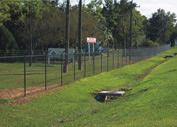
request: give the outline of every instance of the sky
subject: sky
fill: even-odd
[[[134,0],[134,2],[138,4],[139,6],[140,4],[140,8],[137,8],[137,11],[138,9],[141,13],[142,14],[149,18],[152,16],[152,13],[156,12],[158,8],[159,9],[160,8],[165,10],[166,12],[170,11],[172,13],[176,13],[177,15],[177,0]]]
[[[133,0],[134,3],[137,3],[138,7],[140,4],[140,6],[141,7],[136,9],[140,11],[142,15],[144,15],[148,18],[149,18],[153,15],[151,14],[155,12],[160,8],[163,9],[167,12],[169,11],[177,14],[177,0]],[[74,4],[78,3],[79,0],[71,0],[71,3]],[[85,1],[83,0],[84,3],[87,4],[92,0],[85,0]]]

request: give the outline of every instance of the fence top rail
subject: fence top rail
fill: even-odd
[[[46,55],[25,55],[23,56],[1,56],[0,59],[7,58],[18,58],[31,57],[41,57]]]
[[[127,50],[131,50],[132,52],[136,50],[138,51],[139,50],[150,50],[150,49],[154,50],[154,48],[157,49],[155,48],[160,48],[161,50],[162,47],[167,48],[168,47],[169,49],[170,45],[171,44],[165,44],[167,45],[163,45],[156,47],[152,47],[140,48],[134,49],[136,48],[128,49],[124,49]],[[19,56],[0,56],[0,59],[11,58],[16,58],[31,57],[45,57],[46,55],[23,55]],[[76,55],[80,55],[79,54],[83,55],[87,55],[90,53],[88,52],[83,52],[79,53],[71,53],[73,54],[69,53],[66,55],[74,55],[72,56]],[[95,54],[108,53],[109,52],[110,53],[115,51],[109,50],[105,50],[107,51],[102,51],[94,52],[94,55]],[[63,57],[67,54],[63,53],[65,54],[61,53],[63,54],[52,55],[48,55],[46,56],[49,57],[57,57],[57,56],[61,57],[62,56]],[[93,54],[93,52],[90,52],[91,56]],[[119,49],[116,51],[120,50],[124,50],[122,49]]]

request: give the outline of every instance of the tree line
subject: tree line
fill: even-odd
[[[40,50],[45,51],[49,48],[64,48],[65,44],[65,34],[66,2],[61,2],[58,0],[10,0],[11,1],[4,0],[0,0],[0,50],[30,50],[31,45],[33,50]],[[130,2],[127,0],[119,0],[121,1],[113,0],[92,0],[89,4],[85,5],[83,2],[82,11],[82,46],[87,46],[86,37],[96,37],[97,41],[101,42],[103,47],[118,48],[130,48],[130,30]],[[177,37],[176,13],[166,12],[162,9],[158,9],[157,12],[153,13],[151,18],[148,18],[142,15],[136,8],[137,4],[133,2],[133,17],[132,38],[133,42],[132,45],[134,48],[141,47],[149,47],[156,46],[168,43],[172,43],[174,46],[174,41]],[[70,28],[69,43],[70,47],[77,49],[78,45],[78,14],[79,10],[78,5],[70,5]]]

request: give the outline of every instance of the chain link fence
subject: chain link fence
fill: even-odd
[[[170,49],[170,44],[161,46],[149,48],[128,49],[122,50],[124,49],[118,49],[110,51],[96,52],[89,54],[88,52],[82,53],[82,69],[78,71],[78,63],[79,53],[69,54],[71,59],[69,59],[68,66],[68,73],[63,73],[64,62],[65,60],[65,55],[48,56],[47,54],[41,55],[36,55],[30,56],[32,55],[14,56],[4,56],[0,57],[0,98],[12,98],[20,96],[26,96],[26,95],[41,91],[44,91],[48,89],[52,89],[57,87],[66,86],[71,83],[77,81],[81,79],[109,71],[144,60],[152,57],[157,55]],[[33,63],[30,65],[31,58]],[[49,63],[48,57],[50,57],[50,61]]]

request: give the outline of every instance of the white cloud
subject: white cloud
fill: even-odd
[[[167,12],[170,11],[172,13],[176,13],[177,16],[177,0],[134,0],[132,1],[138,4],[136,5],[141,5],[139,6],[141,7],[136,9],[139,10],[141,13],[142,14],[149,18],[153,15],[151,14],[155,12],[160,8],[163,9]],[[72,4],[76,4],[80,1],[78,0],[71,0],[71,1]],[[92,0],[83,0],[83,3],[87,4]],[[65,1],[67,0],[63,0]],[[130,1],[132,0],[128,0]]]
[[[148,18],[152,16],[152,13],[156,12],[158,8],[159,9],[160,8],[165,10],[166,12],[170,11],[172,13],[176,13],[177,15],[177,9],[176,4],[177,6],[177,0],[134,0],[134,3],[135,1],[138,5],[142,6],[138,9],[141,13],[142,14],[148,17]]]

